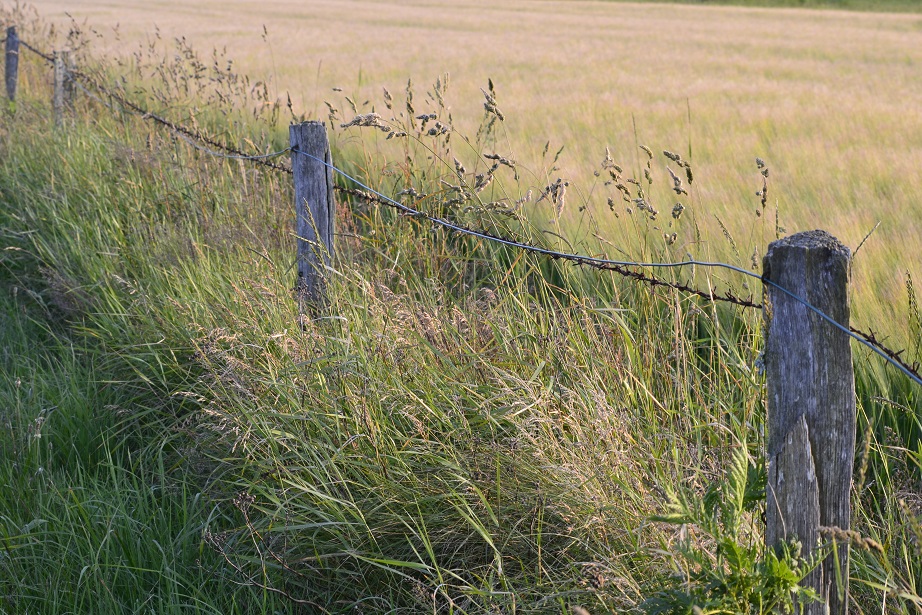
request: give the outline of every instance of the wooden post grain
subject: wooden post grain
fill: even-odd
[[[329,265],[333,247],[335,208],[331,167],[332,159],[325,124],[316,120],[290,126],[290,140],[295,191],[298,273],[298,290],[302,297],[313,303],[322,301],[324,293],[324,272]]]
[[[5,78],[6,90],[8,97],[11,102],[15,101],[18,79],[18,69],[19,51],[20,43],[16,27],[11,25],[7,30],[5,48]]]
[[[856,432],[856,402],[851,350],[848,336],[782,290],[767,282],[764,286],[764,317],[766,336],[764,359],[767,383],[767,472],[766,543],[773,548],[783,541],[800,540],[805,554],[815,552],[823,527],[849,529],[851,515],[850,496]],[[806,301],[845,327],[849,327],[848,286],[849,249],[823,230],[800,233],[771,243],[763,260],[763,277]],[[836,559],[830,554],[804,582],[823,598],[823,603],[806,604],[800,612],[807,614],[845,615],[848,601],[848,545],[839,545]]]

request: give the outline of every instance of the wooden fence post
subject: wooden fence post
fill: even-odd
[[[297,287],[301,296],[311,302],[322,301],[324,293],[324,274],[332,253],[335,215],[332,174],[332,159],[325,124],[318,121],[310,121],[290,126],[290,143],[292,151],[292,166],[295,186],[298,277]]]
[[[53,51],[54,79],[54,86],[53,103],[55,126],[61,126],[63,122],[63,115],[66,108],[73,108],[76,85],[73,75],[74,64],[69,50]]]
[[[67,69],[69,62],[67,51],[53,51],[53,72],[54,76],[53,103],[54,122],[56,127],[60,127],[63,123],[63,116],[65,101],[65,84]]]
[[[64,61],[65,69],[63,86],[64,90],[64,103],[66,109],[74,110],[77,88],[77,82],[75,77],[76,69],[76,61],[74,55],[67,51],[65,51]]]
[[[767,385],[767,471],[766,544],[771,547],[795,539],[801,541],[805,555],[815,551],[824,527],[850,529],[850,501],[856,427],[856,403],[850,338],[795,299],[770,284],[764,284],[765,362]],[[849,249],[823,230],[795,234],[770,244],[763,261],[763,278],[793,293],[847,328],[849,323],[848,290]],[[845,615],[848,601],[848,545],[837,545],[837,558],[829,554],[804,582],[821,596],[825,604],[812,603],[799,610],[805,614]]]
[[[19,50],[20,44],[16,26],[10,26],[7,30],[5,49],[5,81],[7,94],[10,101],[14,103],[16,94],[18,79],[18,70]]]

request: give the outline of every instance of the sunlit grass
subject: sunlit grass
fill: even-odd
[[[33,612],[191,609],[207,612],[566,612],[579,605],[596,612],[637,611],[680,570],[678,551],[689,544],[709,558],[714,546],[695,531],[654,522],[674,492],[701,494],[724,479],[728,459],[761,465],[765,390],[756,365],[761,343],[760,315],[678,293],[632,285],[609,273],[586,271],[455,236],[384,208],[343,200],[339,210],[337,248],[325,306],[302,315],[294,293],[291,190],[289,177],[234,161],[210,159],[138,117],[119,116],[83,97],[64,130],[51,131],[44,67],[33,63],[13,122],[3,124],[0,172],[6,289],[15,297],[4,308],[5,369],[0,391],[10,410],[1,504],[6,541],[3,608]],[[889,143],[900,142],[899,126],[879,117],[863,129],[821,124],[832,107],[811,111],[807,86],[783,106],[780,88],[758,114],[699,106],[665,90],[635,114],[594,103],[548,127],[518,107],[531,88],[497,79],[497,101],[508,119],[476,138],[485,95],[454,71],[447,100],[458,123],[453,135],[390,140],[372,128],[333,131],[339,164],[392,190],[416,186],[431,206],[459,220],[554,245],[553,229],[589,245],[591,214],[614,243],[623,231],[628,253],[681,258],[687,245],[664,245],[662,224],[687,238],[720,215],[736,238],[731,242],[716,228],[694,252],[747,261],[776,234],[773,202],[758,219],[760,178],[754,155],[769,161],[771,192],[786,200],[794,186],[823,186],[813,203],[829,203],[873,180],[877,190],[891,190],[883,161],[874,173],[822,178],[824,161],[799,152],[886,132]],[[855,612],[912,612],[918,602],[918,392],[891,372],[857,352],[860,446],[855,528],[884,546],[884,554],[856,553],[853,586]],[[220,89],[203,76],[188,98],[167,99],[171,116],[198,123],[227,142],[262,150],[284,141],[285,110],[252,95],[242,81],[226,86],[227,106],[194,98]],[[620,209],[615,232],[599,170],[608,140],[626,175],[642,178],[650,145],[658,221]],[[669,148],[692,160],[696,177],[682,219],[672,219],[670,183],[661,150]],[[473,183],[489,166],[481,154],[518,150],[519,168],[499,167],[490,189],[455,205],[441,180]],[[541,191],[568,168],[574,175],[559,227],[554,220],[555,202],[528,200],[523,217],[490,203]],[[182,59],[163,83],[127,71],[133,94],[153,105],[188,66]],[[367,84],[379,112],[399,124],[406,103],[402,77],[392,84],[393,108],[385,111],[382,91]],[[758,553],[762,532],[758,506],[739,516],[739,539]],[[414,90],[416,110],[445,114],[425,81]],[[440,28],[478,32],[474,7]],[[816,215],[806,208],[782,207],[782,224]],[[24,402],[22,382],[39,382],[46,398]],[[348,122],[347,91],[326,95]],[[51,405],[66,411],[49,413],[42,439],[35,439],[36,420]],[[562,171],[546,171],[560,145],[566,145]],[[728,12],[738,28],[762,13]],[[821,14],[818,19],[860,28],[846,16]],[[654,87],[636,73],[631,78],[638,92]],[[854,240],[840,233],[854,247],[867,230],[856,222]],[[915,331],[906,317],[890,323],[901,331]],[[527,123],[560,133],[526,134]],[[550,93],[586,100],[562,85]],[[866,245],[858,258],[878,268]],[[725,283],[698,270],[696,281]],[[732,145],[730,130],[742,126],[739,145]],[[257,118],[241,119],[257,103]],[[670,118],[657,129],[650,118]]]

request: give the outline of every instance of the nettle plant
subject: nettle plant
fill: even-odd
[[[766,474],[763,462],[753,462],[745,443],[733,453],[722,480],[713,482],[703,494],[696,494],[689,490],[668,492],[666,512],[652,520],[681,526],[678,541],[666,548],[676,569],[665,588],[655,593],[641,605],[645,612],[653,614],[679,614],[750,613],[793,612],[796,605],[820,600],[815,591],[801,585],[802,581],[822,560],[828,550],[820,549],[811,559],[802,556],[802,545],[795,542],[773,549],[765,547],[760,522],[765,495]]]

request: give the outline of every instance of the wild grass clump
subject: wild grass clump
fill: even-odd
[[[630,285],[612,273],[583,270],[470,238],[360,199],[341,203],[326,305],[303,313],[293,290],[295,242],[289,177],[238,161],[211,158],[143,120],[82,98],[64,130],[52,131],[41,91],[24,97],[0,137],[4,288],[16,289],[9,322],[39,324],[41,346],[30,329],[16,334],[10,357],[34,356],[35,369],[0,382],[11,403],[2,470],[11,480],[0,510],[5,539],[3,608],[12,611],[197,610],[203,612],[692,612],[714,610],[760,613],[808,596],[798,584],[810,566],[793,549],[777,555],[762,548],[763,382],[756,365],[761,342],[759,315],[675,291]],[[531,172],[518,162],[503,132],[502,95],[491,81],[483,89],[481,130],[470,140],[456,133],[444,75],[425,94],[384,92],[382,105],[330,102],[336,162],[366,183],[451,222],[554,247],[588,248],[650,259],[677,259],[702,239],[694,221],[698,200],[691,155],[637,145],[639,164],[622,164],[606,151],[592,196],[553,169]],[[859,357],[860,433],[865,434],[856,487],[856,530],[883,548],[854,555],[853,605],[857,612],[887,607],[908,613],[917,599],[916,503],[910,493],[918,478],[913,389]],[[219,114],[240,118],[252,100],[239,82],[215,100],[193,86],[201,63],[194,54],[143,94],[150,67],[139,59],[124,91],[150,102],[184,96],[178,112],[212,119],[198,127],[217,136]],[[638,231],[635,246],[607,246],[588,205],[612,202]],[[226,138],[239,146],[252,128],[258,151],[281,140],[278,117],[227,125]],[[49,378],[48,394],[74,389],[71,405],[25,397],[20,383],[37,374]],[[585,207],[584,225],[572,232],[560,224],[562,210]],[[717,279],[700,270],[681,274],[713,285]]]

